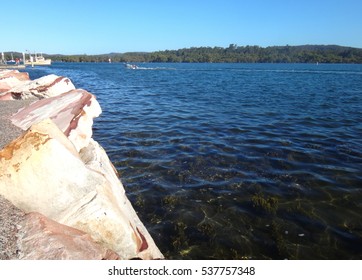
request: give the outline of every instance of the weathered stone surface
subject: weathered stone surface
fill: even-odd
[[[68,78],[64,77],[58,76],[51,74],[38,79],[22,82],[17,85],[12,87],[5,92],[0,94],[0,99],[4,100],[19,99],[26,99],[34,97],[34,96],[40,99],[55,96],[69,91],[75,89],[74,85]]]
[[[119,259],[119,256],[111,250],[105,248],[94,242],[90,236],[84,232],[61,224],[49,219],[43,215],[35,212],[25,214],[24,220],[19,224],[20,228],[18,236],[19,259],[42,260],[98,260],[107,259],[114,260]]]
[[[139,258],[146,259],[163,258],[163,257],[149,233],[140,220],[127,197],[123,185],[117,176],[117,172],[103,148],[95,141],[91,138],[89,145],[80,151],[80,156],[82,160],[88,168],[100,173],[104,176],[109,183],[111,194],[112,192],[112,197],[115,201],[114,203],[121,206],[122,212],[121,218],[123,216],[125,223],[123,227],[128,230],[132,238],[129,238],[127,242],[124,240],[124,236],[120,235],[114,237],[117,239],[116,243],[120,251],[122,247],[131,247],[134,251],[134,240],[137,245],[136,251]],[[115,225],[120,221],[114,221]],[[113,243],[112,238],[108,242]],[[103,219],[104,218],[101,212],[100,215]],[[107,196],[107,192],[103,195]]]
[[[87,234],[81,231],[61,224],[51,220],[39,213],[34,212],[26,214],[2,196],[0,194],[0,260],[13,259],[29,259],[36,260],[43,259],[56,260],[65,259],[69,260],[80,259],[84,259],[89,260],[94,259],[98,260],[105,259],[119,259],[119,256],[114,252],[104,247],[97,243]]]
[[[6,69],[0,69],[0,80],[1,78],[10,77],[15,77],[19,80],[22,81],[26,81],[30,79],[29,76],[30,75],[26,72],[19,72],[18,70]]]
[[[91,235],[94,240],[113,250],[123,259],[138,258],[163,258],[144,226],[135,213],[126,196],[122,185],[114,173],[113,168],[103,150],[94,141],[90,141],[89,145],[81,151],[82,158],[74,146],[65,135],[51,120],[47,119],[33,126],[23,135],[9,144],[0,151],[0,193],[18,207],[27,212],[34,211],[39,212],[56,221],[86,232]]]
[[[16,206],[26,212],[35,211],[42,213],[51,218],[57,213],[67,208],[67,202],[70,199],[79,199],[87,193],[91,189],[79,188],[79,192],[73,194],[73,189],[76,183],[72,186],[70,182],[74,181],[84,169],[80,160],[77,160],[78,154],[72,143],[67,138],[49,119],[32,127],[24,134],[3,148],[0,152],[0,192]],[[78,180],[80,186],[83,182],[83,178]],[[49,209],[54,205],[53,210]]]
[[[39,100],[22,109],[11,118],[12,123],[24,130],[28,129],[31,125],[35,124],[49,117],[64,133],[72,142],[78,151],[82,148],[87,146],[92,136],[92,131],[93,119],[101,114],[101,109],[95,97],[85,90],[78,89],[76,90],[72,90],[57,96]]]
[[[6,92],[7,91],[14,87],[19,85],[23,83],[26,81],[30,80],[29,77],[28,73],[20,72],[17,70],[0,70],[0,93]]]

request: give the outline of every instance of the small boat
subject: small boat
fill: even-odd
[[[127,69],[138,69],[138,66],[133,64],[130,64],[126,63],[125,65]]]
[[[25,65],[40,66],[47,66],[51,65],[51,59],[45,59],[42,54],[38,54],[34,53],[34,56],[33,56],[29,54],[29,60],[28,58],[25,62]]]
[[[11,52],[11,59],[6,61],[7,64],[10,65],[18,64],[16,60],[14,60],[13,55]]]

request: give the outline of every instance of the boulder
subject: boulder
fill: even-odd
[[[30,80],[29,75],[27,72],[19,72],[18,70],[4,69],[0,69],[0,79],[8,77],[14,77],[18,80],[21,81],[26,81]]]
[[[123,235],[119,235],[109,239],[109,244],[114,243],[116,247],[112,246],[113,250],[122,250],[122,247],[128,247],[132,251],[136,250],[137,257],[143,259],[162,259],[163,256],[157,247],[149,233],[137,215],[126,195],[122,182],[119,180],[116,168],[113,165],[102,146],[92,139],[91,138],[89,145],[80,151],[80,156],[86,167],[104,176],[109,184],[110,188],[98,193],[103,193],[107,196],[108,191],[112,193],[111,197],[114,204],[121,206],[122,212],[117,213],[116,211],[106,212],[100,214],[100,219],[104,219],[104,222],[111,226],[106,215],[119,215],[118,219],[113,221],[113,227],[118,227],[123,223],[122,227],[126,229],[129,233],[124,232]],[[106,199],[100,203],[106,206],[105,202],[109,204],[109,209],[112,209],[109,200]],[[72,218],[68,217],[64,220],[60,220],[63,222],[67,220],[70,222]],[[97,201],[101,201],[101,197],[99,197]],[[85,224],[86,228],[91,224]]]
[[[69,91],[75,89],[74,85],[68,78],[51,74],[34,80],[24,81],[12,87],[6,91],[0,94],[0,99],[6,100],[15,99],[26,99],[31,98],[35,96],[39,99],[55,96]]]
[[[50,118],[63,132],[72,142],[78,151],[82,148],[87,146],[92,135],[92,131],[93,119],[101,114],[101,109],[95,97],[87,91],[78,89],[76,90],[72,90],[57,96],[39,100],[20,110],[11,118],[12,123],[24,130],[28,129],[32,125],[37,123],[45,119]]]
[[[115,173],[113,167],[103,149],[93,140],[79,153],[72,143],[66,136],[49,118],[33,125],[22,135],[0,151],[0,193],[16,206],[26,212],[38,212],[60,223],[86,232],[97,242],[114,251],[123,259],[139,258],[150,259],[159,259],[163,257],[135,212],[125,194],[124,188]]]
[[[120,259],[118,255],[112,251],[103,247],[92,239],[88,233],[63,225],[52,220],[39,213],[32,212],[27,214],[26,214],[22,222],[18,225],[20,228],[17,241],[19,254],[19,259],[26,260],[112,260]]]
[[[115,252],[103,247],[97,243],[86,233],[76,229],[58,223],[36,212],[26,214],[2,196],[0,194],[0,260],[9,259],[37,260],[41,259],[54,260],[74,260],[79,259],[86,260],[119,259],[119,257]]]
[[[0,93],[3,93],[9,90],[14,87],[24,83],[24,81],[30,81],[28,73],[22,72],[17,71],[19,70],[0,70]],[[1,95],[0,98],[1,100]]]

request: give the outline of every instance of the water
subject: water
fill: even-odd
[[[96,95],[104,111],[94,124],[94,138],[102,144],[119,172],[129,198],[141,219],[166,257],[174,259],[362,259],[362,65],[262,64],[142,64],[142,70],[128,70],[121,64],[67,64],[55,63],[52,67],[28,69],[32,78],[50,73],[69,77],[78,88],[84,88]]]

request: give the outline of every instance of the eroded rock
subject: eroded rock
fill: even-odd
[[[29,128],[30,126],[43,120],[49,118],[54,122],[73,143],[78,151],[82,148],[87,146],[92,135],[92,131],[93,119],[101,114],[101,109],[95,97],[87,91],[79,89],[77,89],[52,97],[39,100],[24,108],[14,115],[12,116],[11,120],[13,124],[25,130]]]
[[[26,214],[2,196],[0,194],[0,260],[12,259],[35,260],[43,259],[50,260],[77,260],[82,259],[86,260],[119,259],[119,256],[114,252],[102,246],[94,241],[89,235],[82,231],[63,225],[52,220],[39,213],[34,212]]]
[[[87,147],[83,148],[80,155],[72,143],[58,127],[51,120],[47,119],[31,126],[28,131],[5,147],[0,152],[0,193],[18,207],[26,212],[38,212],[58,222],[86,232],[97,242],[113,250],[123,259],[139,258],[152,259],[164,258],[139,219],[126,196],[122,185],[115,174],[114,169],[103,149],[93,139]]]
[[[104,259],[113,260],[119,259],[118,255],[112,251],[101,246],[101,245],[94,242],[90,235],[84,232],[64,225],[56,222],[39,213],[33,212],[25,215],[24,219],[20,224],[20,229],[18,235],[18,247],[20,252],[19,259],[28,260],[100,260]]]
[[[3,93],[9,90],[14,87],[24,83],[24,81],[30,81],[28,73],[22,72],[17,71],[19,70],[0,70],[0,93]],[[1,101],[1,97],[0,95],[0,99]]]
[[[69,91],[75,89],[74,85],[69,78],[59,76],[51,74],[40,78],[35,80],[23,81],[10,88],[6,91],[0,94],[0,99],[4,100],[19,99],[26,99],[31,98],[35,96],[39,99],[46,98],[58,95]]]

